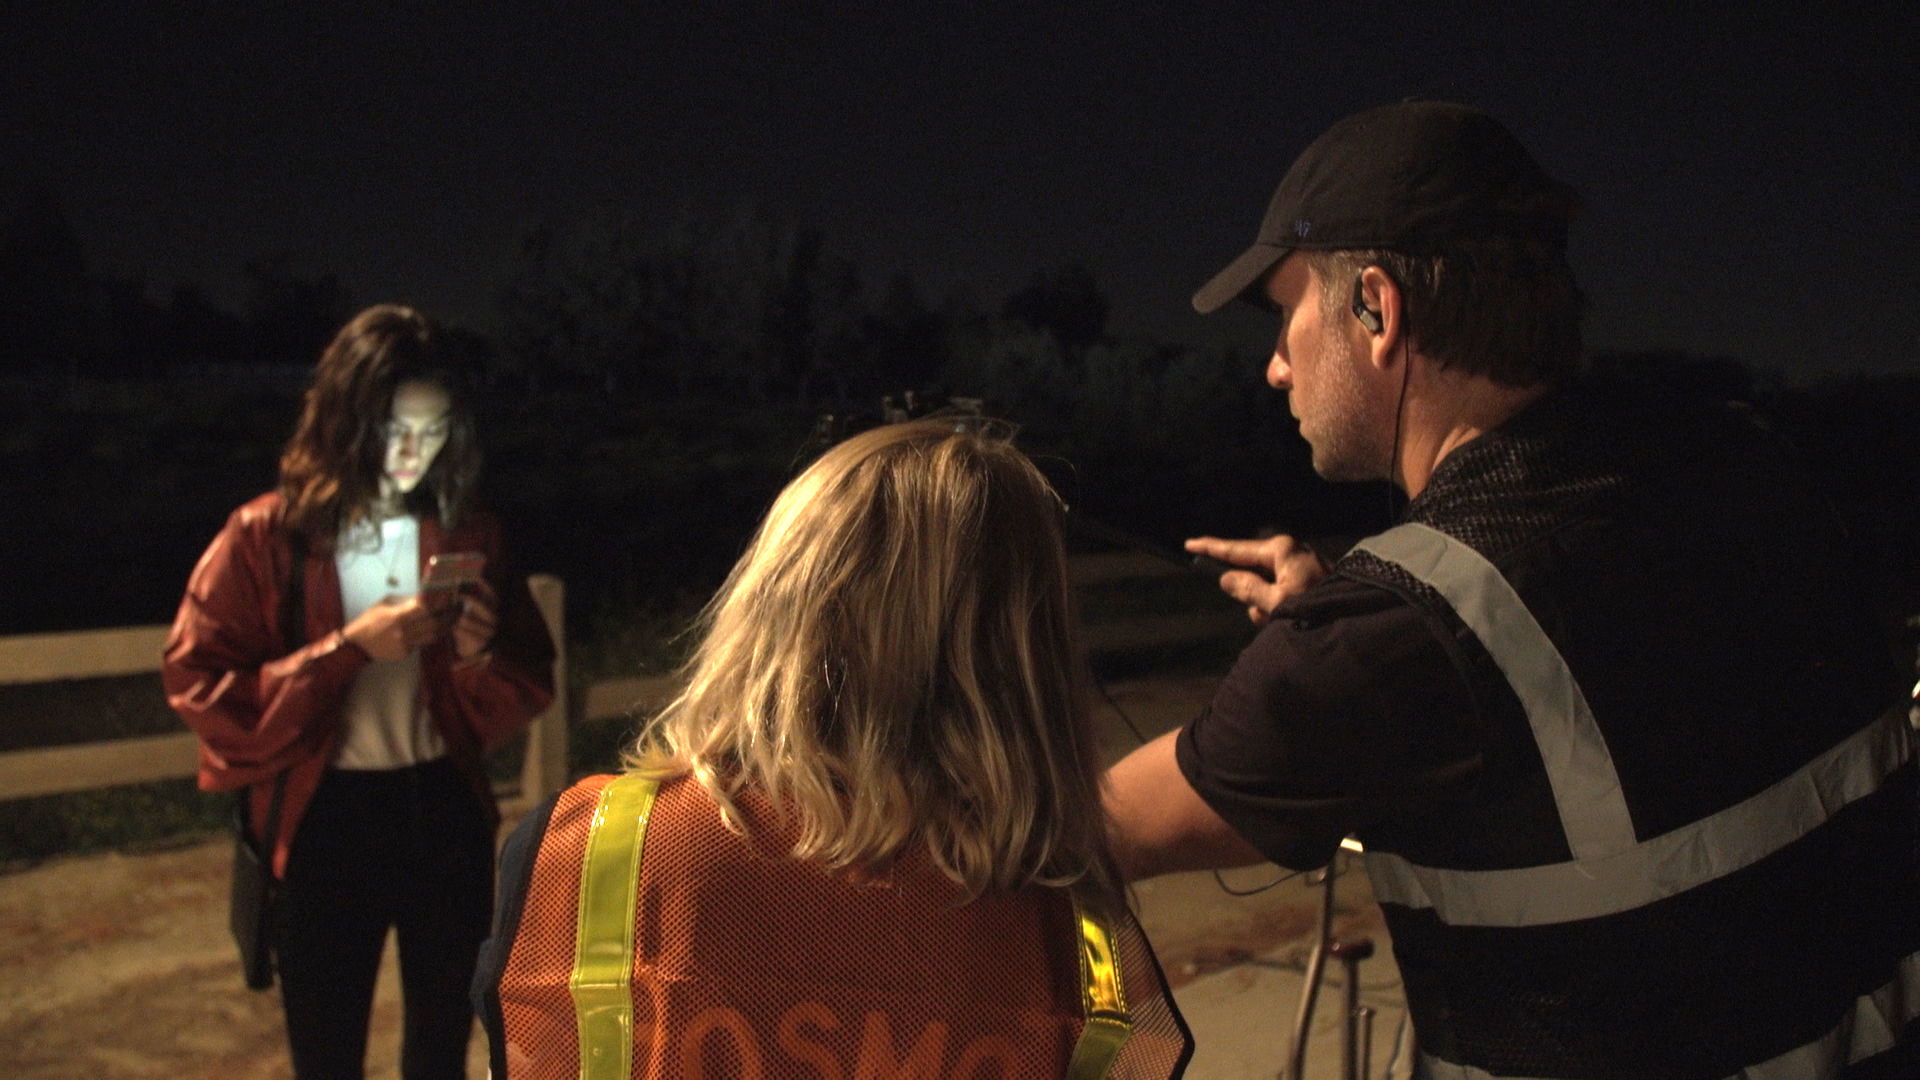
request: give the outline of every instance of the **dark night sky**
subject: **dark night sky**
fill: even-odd
[[[286,247],[343,276],[359,301],[402,298],[481,324],[518,236],[540,218],[616,208],[667,220],[726,215],[749,203],[821,229],[877,283],[903,268],[937,293],[964,283],[991,304],[1037,270],[1084,260],[1114,301],[1114,329],[1172,340],[1237,340],[1263,350],[1268,330],[1252,313],[1202,320],[1185,305],[1194,286],[1247,242],[1279,173],[1310,137],[1346,112],[1413,94],[1475,102],[1499,116],[1589,203],[1574,237],[1574,260],[1592,299],[1588,341],[1596,348],[1670,347],[1740,357],[1796,377],[1920,368],[1916,262],[1915,18],[1912,5],[1719,7],[1712,16],[1669,14],[1670,4],[1581,5],[1581,14],[1545,14],[1559,5],[1367,6],[1336,3],[934,4],[864,3],[554,5],[570,15],[405,3],[240,3],[15,5],[0,21],[1,185],[45,184],[58,193],[95,271],[144,276],[158,292],[189,279],[235,301],[244,261]]]

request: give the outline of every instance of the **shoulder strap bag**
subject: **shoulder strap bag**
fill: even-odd
[[[271,943],[272,911],[278,886],[272,864],[287,776],[287,769],[275,775],[262,841],[256,840],[249,827],[250,788],[237,792],[232,820],[234,831],[234,856],[230,895],[229,927],[239,950],[246,987],[255,990],[271,989],[274,979],[274,961]],[[296,531],[291,534],[291,576],[280,603],[281,629],[288,653],[304,644],[304,592],[306,545],[304,535]]]

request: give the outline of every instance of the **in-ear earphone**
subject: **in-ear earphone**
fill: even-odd
[[[1367,306],[1364,299],[1362,279],[1355,277],[1351,302],[1351,308],[1354,315],[1369,332],[1377,334],[1382,332],[1383,325],[1380,313]]]

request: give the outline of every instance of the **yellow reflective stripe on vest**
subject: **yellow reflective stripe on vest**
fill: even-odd
[[[1468,545],[1440,531],[1418,523],[1406,523],[1361,541],[1356,547],[1397,566],[1440,593],[1495,661],[1523,706],[1549,781],[1569,848],[1577,860],[1604,858],[1632,848],[1637,838],[1609,750],[1584,694],[1556,647],[1509,582],[1491,562]]]
[[[633,1014],[631,993],[637,880],[647,823],[658,785],[655,780],[628,775],[608,783],[600,792],[585,846],[577,911],[575,960],[568,984],[576,1012],[581,1080],[627,1080],[631,1066]]]
[[[1110,921],[1083,903],[1077,894],[1071,894],[1077,936],[1084,1024],[1068,1065],[1067,1080],[1096,1080],[1106,1075],[1132,1031],[1132,1020],[1126,1001],[1116,935]]]
[[[579,1043],[581,1080],[625,1080],[630,1075],[633,1029],[631,989],[637,885],[648,820],[658,786],[657,781],[629,775],[610,782],[600,792],[585,846],[576,921],[576,951],[568,986],[574,1002]],[[1113,924],[1072,895],[1072,902],[1080,970],[1084,1024],[1070,1059],[1066,1080],[1097,1080],[1105,1076],[1133,1030]]]

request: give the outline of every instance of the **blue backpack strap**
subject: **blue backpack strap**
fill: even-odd
[[[508,837],[499,856],[499,889],[491,936],[480,947],[470,993],[472,1004],[488,1039],[491,1076],[508,1077],[505,1053],[506,1041],[499,989],[519,928],[536,861],[559,796],[556,792],[526,814]]]

